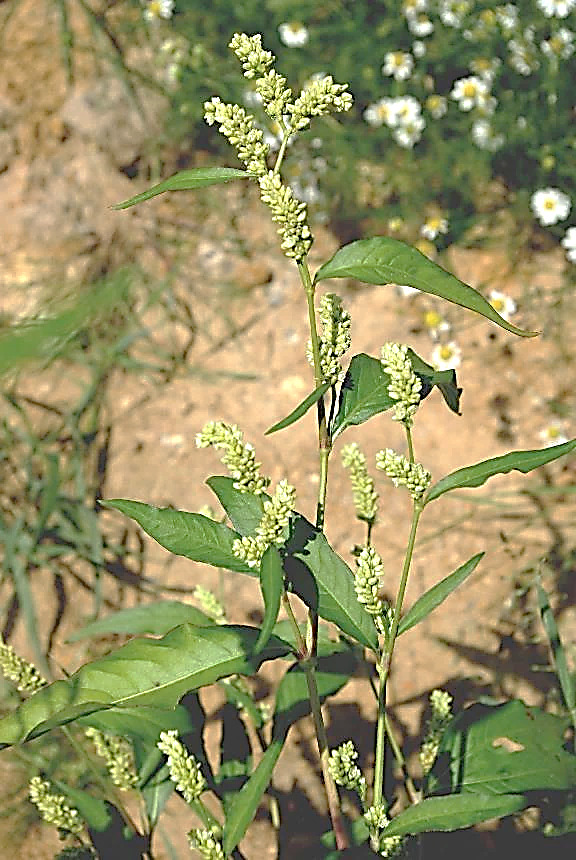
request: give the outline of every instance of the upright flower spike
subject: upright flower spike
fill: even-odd
[[[272,53],[263,49],[262,44],[262,35],[257,33],[252,36],[242,33],[235,33],[229,44],[229,48],[231,48],[241,62],[244,70],[244,76],[250,79],[264,75],[274,63],[276,59]]]
[[[252,445],[243,441],[243,432],[235,425],[230,425],[221,421],[213,421],[207,423],[202,430],[196,437],[196,445],[201,448],[212,447],[225,450],[222,461],[230,471],[231,476],[235,479],[234,487],[242,492],[250,492],[257,495],[263,493],[271,479],[260,476],[259,471],[260,463],[256,462],[254,449]]]
[[[247,113],[244,108],[236,104],[228,104],[221,101],[219,97],[213,96],[211,100],[204,103],[204,117],[207,125],[219,124],[219,130],[235,148],[239,158],[245,165],[249,172],[258,177],[263,176],[267,171],[267,156],[270,148],[264,141],[262,130],[256,127],[253,122],[253,116]]]
[[[0,670],[7,679],[14,683],[18,691],[27,694],[33,694],[48,683],[40,674],[34,665],[17,655],[12,647],[5,642],[0,635]]]
[[[366,458],[357,443],[350,443],[341,449],[341,458],[343,466],[349,470],[353,492],[354,502],[358,519],[371,523],[375,521],[378,508],[378,498],[372,477],[367,473]]]
[[[206,781],[202,773],[200,764],[193,755],[189,753],[180,741],[176,730],[169,731],[160,733],[160,739],[157,743],[157,747],[166,755],[171,780],[175,783],[177,789],[188,803],[191,803],[199,798],[206,788]]]
[[[334,294],[329,293],[322,296],[318,312],[322,328],[321,336],[319,341],[320,361],[323,381],[330,382],[333,386],[342,378],[343,374],[340,359],[351,346],[351,320],[349,312],[343,308],[341,298]],[[308,341],[307,350],[307,355],[310,365],[314,365],[314,360],[311,341]]]
[[[271,70],[256,81],[256,91],[262,99],[263,106],[267,114],[276,122],[281,122],[283,117],[286,113],[287,105],[292,97],[292,91],[287,85],[286,78],[279,74],[275,70]]]
[[[357,566],[354,585],[358,602],[364,606],[369,614],[373,616],[376,627],[379,633],[386,636],[390,628],[391,620],[389,607],[385,606],[379,595],[383,570],[382,559],[373,547],[364,547],[357,559]]]
[[[431,474],[420,463],[412,463],[404,456],[390,449],[378,451],[376,457],[377,468],[382,469],[392,480],[395,487],[406,486],[414,501],[419,503],[431,482]]]
[[[296,495],[295,488],[286,481],[282,479],[277,486],[274,496],[264,503],[264,513],[254,536],[245,536],[233,542],[233,551],[236,556],[247,563],[251,567],[255,568],[259,566],[263,555],[269,545],[281,543],[283,539],[284,529],[288,525],[290,514],[295,505]]]
[[[193,596],[199,603],[203,611],[207,615],[218,624],[226,624],[225,610],[212,591],[200,585],[196,585]]]
[[[85,735],[93,741],[97,754],[103,758],[113,783],[122,791],[127,791],[135,787],[138,783],[138,775],[135,767],[133,747],[125,738],[101,732],[91,727],[85,730]]]
[[[413,423],[413,417],[419,405],[422,385],[421,379],[414,372],[408,353],[408,346],[395,343],[385,343],[381,351],[381,362],[385,371],[390,377],[388,392],[389,396],[396,401],[394,408],[393,419],[404,423],[409,429]]]
[[[52,793],[50,783],[37,776],[32,778],[29,785],[29,799],[37,808],[43,820],[47,823],[54,826],[60,831],[78,836],[83,832],[84,826],[77,809],[71,806],[64,795]]]
[[[325,115],[331,113],[346,112],[352,107],[353,101],[352,95],[346,91],[349,84],[338,84],[334,82],[332,76],[327,76],[314,80],[302,90],[295,102],[287,105],[287,111],[291,117],[291,126],[294,131],[307,128],[310,124],[311,117]]]
[[[362,805],[365,803],[367,787],[366,780],[356,762],[358,757],[358,753],[352,741],[348,740],[335,749],[331,750],[329,760],[329,770],[335,782],[339,785],[357,793]]]
[[[451,709],[453,698],[447,691],[436,689],[430,694],[431,717],[427,724],[425,736],[421,746],[419,756],[424,775],[430,772],[436,760],[442,738],[453,717]]]
[[[199,853],[204,860],[226,860],[222,846],[213,830],[203,829],[197,829],[188,832],[188,838],[191,848]]]
[[[281,247],[285,255],[299,262],[308,254],[313,241],[310,229],[306,222],[307,216],[307,207],[305,203],[297,199],[289,186],[283,185],[279,175],[272,170],[259,178],[261,199],[270,208],[272,215],[272,220],[279,225],[278,232],[282,239]]]
[[[376,835],[391,822],[386,813],[386,808],[382,803],[375,806],[372,806],[365,812],[364,817],[368,825],[371,834]],[[387,858],[399,856],[402,852],[406,836],[396,836],[388,837],[380,836],[378,850],[381,857]]]

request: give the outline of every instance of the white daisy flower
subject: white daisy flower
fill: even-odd
[[[439,13],[442,23],[448,27],[452,27],[457,29],[461,27],[464,19],[471,6],[470,0],[443,0],[440,4]]]
[[[434,119],[439,119],[446,114],[448,107],[447,99],[443,96],[437,94],[433,94],[426,99],[425,106],[428,111]]]
[[[496,72],[501,65],[501,61],[499,57],[494,57],[489,59],[484,57],[480,57],[470,62],[470,68],[472,72],[477,75],[489,85],[492,85]]]
[[[414,296],[420,292],[417,288],[414,288],[407,285],[397,285],[397,290],[400,295],[404,297],[409,297]]]
[[[418,116],[409,122],[405,122],[393,129],[393,136],[396,143],[404,148],[412,148],[421,139],[423,130],[426,124],[423,116]]]
[[[425,223],[420,227],[420,235],[421,235],[430,240],[434,240],[441,234],[446,234],[448,231],[448,220],[437,215],[436,216],[432,216],[426,219]]]
[[[460,366],[462,353],[461,349],[454,341],[443,344],[438,344],[433,351],[431,358],[431,363],[435,366],[437,370],[443,370],[454,369]]]
[[[497,19],[502,29],[507,32],[516,30],[517,28],[519,12],[517,6],[513,4],[505,4],[507,5],[496,7],[496,13]]]
[[[549,18],[553,17],[562,18],[566,18],[571,11],[576,7],[576,0],[536,0],[537,5],[544,15]]]
[[[553,421],[541,430],[538,434],[539,438],[545,443],[545,447],[553,447],[551,446],[562,444],[568,441],[568,438],[565,434],[565,429],[561,422]]]
[[[495,152],[502,147],[505,142],[504,135],[495,133],[489,121],[485,119],[479,119],[472,124],[471,134],[473,141],[478,148],[491,152]]]
[[[499,314],[502,318],[508,321],[513,314],[516,313],[517,305],[511,297],[497,290],[492,290],[488,296],[488,301]]]
[[[412,52],[415,58],[420,58],[426,55],[427,49],[426,44],[419,40],[415,40],[412,45]]]
[[[474,107],[480,106],[482,102],[489,94],[489,88],[487,83],[477,76],[469,76],[455,81],[452,91],[450,94],[452,98],[456,100],[460,109],[464,111],[469,111]]]
[[[540,224],[544,226],[550,226],[566,219],[570,213],[571,205],[571,200],[565,193],[555,188],[548,187],[537,191],[532,195],[531,202],[531,207]]]
[[[576,263],[576,227],[570,227],[561,241],[562,246],[566,249],[566,258],[572,263]]]
[[[402,14],[407,18],[418,14],[425,11],[428,7],[428,3],[427,0],[404,0],[402,4]]]
[[[392,100],[392,116],[391,120],[388,124],[392,126],[406,126],[411,125],[421,119],[421,106],[417,99],[412,96],[405,96]]]
[[[396,120],[394,110],[394,100],[385,96],[377,102],[369,105],[363,113],[363,117],[366,122],[374,127],[379,127],[384,124],[389,125],[395,124]]]
[[[435,310],[428,310],[424,315],[424,324],[430,335],[433,340],[436,341],[442,336],[447,336],[451,329],[450,323]]]
[[[309,40],[309,31],[301,22],[289,22],[278,25],[278,30],[281,41],[288,47],[303,47]]]
[[[175,0],[145,0],[144,18],[149,21],[154,21],[161,18],[167,20],[171,18],[174,12]]]
[[[396,81],[408,80],[412,73],[414,66],[414,60],[411,54],[400,51],[388,52],[385,56],[385,61],[381,70],[383,75],[388,76],[392,76]]]
[[[555,35],[548,40],[541,43],[541,49],[544,54],[549,57],[558,57],[562,59],[568,59],[574,52],[575,48],[574,44],[575,34],[567,28],[560,28]]]
[[[408,28],[411,34],[420,38],[430,35],[434,30],[434,25],[427,16],[426,14],[417,14],[406,16]]]

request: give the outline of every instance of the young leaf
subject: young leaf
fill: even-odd
[[[576,730],[576,689],[573,676],[570,672],[566,659],[566,655],[546,592],[538,581],[537,588],[539,609],[541,617],[549,642],[553,657],[557,675],[559,680],[567,710],[571,715]]]
[[[536,707],[530,707],[517,699],[502,705],[492,706],[476,704],[461,713],[449,726],[442,740],[438,758],[432,772],[433,794],[460,793],[491,795],[519,794],[531,791],[564,790],[571,788],[576,784],[576,757],[565,750],[564,735],[568,720],[546,713]]]
[[[576,439],[562,444],[542,449],[516,451],[463,468],[449,474],[433,485],[424,498],[425,505],[452,490],[482,486],[490,477],[499,474],[504,474],[514,470],[527,473],[539,467],[547,464],[572,451],[576,446]]]
[[[238,572],[254,575],[254,570],[233,554],[233,543],[240,535],[222,523],[218,523],[200,514],[181,511],[171,508],[161,508],[135,501],[118,499],[99,502],[105,507],[117,510],[134,519],[143,529],[163,547],[172,553],[200,562]]]
[[[454,369],[439,371],[427,363],[409,347],[408,352],[414,372],[419,376],[423,384],[420,394],[421,400],[428,396],[434,386],[438,387],[448,407],[455,413],[460,415],[459,406],[462,389],[457,386],[456,373]]]
[[[407,613],[401,618],[398,630],[398,634],[405,632],[413,627],[425,618],[447,598],[476,568],[485,553],[481,552],[475,555],[464,564],[430,589],[416,601]]]
[[[265,435],[269,435],[278,431],[284,429],[297,421],[327,392],[330,387],[330,382],[324,382],[303,400],[289,415],[265,431]]]
[[[254,674],[263,661],[290,654],[290,646],[273,635],[258,656],[252,652],[259,633],[257,628],[228,625],[201,628],[185,624],[174,629],[161,639],[134,639],[119,649],[80,668],[69,678],[48,685],[26,700],[11,714],[0,721],[0,748],[36,737],[55,727],[103,709],[149,705],[170,708],[175,706],[185,693],[213,683],[219,679],[234,674]]]
[[[180,171],[162,182],[153,186],[149,189],[111,207],[117,210],[125,209],[168,191],[174,191],[191,190],[212,185],[224,183],[237,179],[250,177],[249,173],[239,169],[223,167],[211,167],[207,168],[197,168]]]
[[[369,239],[357,240],[340,248],[329,261],[316,272],[314,282],[331,278],[352,278],[375,285],[393,284],[413,287],[429,294],[437,296],[480,314],[510,332],[523,336],[536,336],[536,332],[523,331],[502,318],[482,295],[430,260],[419,251],[395,239],[387,237],[374,237]]]
[[[340,389],[338,410],[331,427],[331,434],[334,439],[349,426],[361,424],[365,422],[370,418],[391,408],[396,401],[391,398],[388,393],[390,378],[383,368],[379,360],[362,353],[353,357]]]
[[[272,741],[258,766],[230,805],[226,818],[222,842],[224,851],[227,856],[234,850],[243,837],[259,806],[261,799],[269,784],[274,768],[282,750],[289,729],[292,724],[310,711],[309,693],[304,671],[295,663],[285,674],[277,689]],[[339,691],[348,681],[355,667],[355,659],[352,651],[339,643],[333,643],[333,655],[319,658],[316,676],[318,690],[321,701]]]
[[[258,495],[242,492],[234,487],[234,479],[224,476],[214,476],[207,479],[206,483],[215,494],[233,525],[241,536],[253,534],[260,523],[264,510],[264,502],[271,497],[264,493]]]
[[[194,606],[177,601],[163,600],[139,606],[123,609],[88,624],[68,637],[67,641],[72,642],[95,636],[103,636],[111,634],[154,635],[162,635],[177,626],[187,622],[199,626],[212,626],[215,622]]]
[[[345,633],[372,650],[377,649],[377,636],[373,619],[357,600],[354,585],[354,575],[344,560],[331,548],[324,535],[313,526],[301,515],[296,515],[290,537],[285,547],[284,569],[292,588],[306,604],[317,611],[319,616],[334,623]]]
[[[507,794],[496,796],[488,794],[454,794],[445,796],[427,798],[417,804],[410,806],[393,819],[389,825],[381,832],[384,837],[435,831],[451,831],[472,826],[477,823],[494,818],[500,818],[515,813],[528,805],[528,801],[521,795]]]
[[[275,546],[271,545],[266,550],[262,558],[260,566],[260,583],[265,606],[265,612],[260,633],[255,646],[255,654],[266,645],[276,623],[280,607],[282,594],[284,589],[284,572],[280,555]]]

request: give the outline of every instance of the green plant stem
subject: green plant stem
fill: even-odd
[[[410,463],[415,463],[413,442],[411,430],[409,427],[405,426],[406,434],[407,438],[408,450]]]
[[[287,146],[291,136],[292,136],[292,132],[288,130],[284,123],[280,123],[283,133],[283,137],[281,145],[279,150],[277,156],[273,170],[274,173],[279,173],[283,161]]]
[[[383,735],[385,725],[386,689],[396,640],[415,542],[417,529],[423,506],[415,501],[413,512],[410,532],[399,586],[395,604],[392,624],[379,668],[380,681],[378,701],[378,719],[375,758],[374,792],[373,801],[374,805],[382,804],[383,795],[383,784],[385,745]]]
[[[285,611],[293,628],[297,644],[298,653],[302,656],[306,656],[306,643],[302,635],[299,625],[295,616],[288,596],[285,590],[282,594],[282,604]]]
[[[199,798],[190,803],[190,807],[197,815],[207,829],[214,829],[219,836],[222,831],[222,826],[207,808],[202,800]]]
[[[336,848],[341,851],[348,848],[348,838],[341,813],[339,796],[336,786],[329,769],[329,750],[325,727],[322,715],[314,668],[308,661],[301,664],[304,669],[306,677],[311,708],[316,733],[318,748],[331,822],[335,837]]]

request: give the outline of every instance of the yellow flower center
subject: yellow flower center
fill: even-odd
[[[476,95],[477,89],[477,85],[473,82],[466,82],[463,87],[463,95],[467,98],[472,98]]]
[[[442,317],[438,312],[434,311],[427,311],[424,318],[425,324],[428,328],[433,329],[438,327],[442,321]]]
[[[504,301],[500,298],[495,298],[490,301],[491,304],[494,309],[499,312],[503,310],[504,308]]]
[[[442,345],[439,350],[439,355],[443,361],[447,361],[453,357],[454,353],[452,347],[448,345]]]
[[[555,200],[552,198],[547,198],[544,202],[544,208],[548,210],[553,210],[555,207]]]

